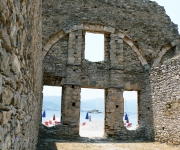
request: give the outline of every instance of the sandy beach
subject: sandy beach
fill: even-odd
[[[86,123],[83,127],[81,123],[80,128],[80,136],[83,137],[91,137],[89,138],[94,137],[104,137],[104,122],[102,121],[90,121],[92,122],[86,121]],[[136,130],[137,127],[135,126],[131,127],[126,128],[129,130]]]
[[[80,128],[80,136],[83,137],[103,137],[104,135],[104,122],[102,121],[90,121],[92,122],[87,121],[85,125],[83,127],[81,123]]]

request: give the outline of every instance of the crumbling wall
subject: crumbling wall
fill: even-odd
[[[51,85],[62,86],[64,90],[62,97],[62,110],[69,113],[69,109],[73,109],[75,114],[79,114],[79,106],[75,107],[71,104],[71,101],[80,102],[80,96],[68,96],[65,92],[80,95],[71,89],[77,89],[80,93],[80,88],[98,88],[105,89],[105,133],[109,136],[115,137],[119,139],[154,139],[154,126],[156,126],[153,118],[154,112],[153,106],[154,102],[151,89],[150,73],[149,68],[157,66],[167,60],[179,54],[179,44],[178,40],[179,36],[177,26],[171,22],[170,18],[166,14],[164,8],[157,5],[157,3],[147,0],[140,1],[132,0],[98,0],[93,0],[89,1],[83,0],[78,0],[74,1],[68,0],[47,0],[43,2],[43,67],[44,71],[43,77],[44,85]],[[123,113],[123,107],[124,103],[122,95],[124,90],[130,91],[134,90],[138,91],[138,118],[139,128],[134,131],[129,131],[122,125]],[[85,32],[96,32],[104,34],[105,38],[104,45],[104,61],[98,62],[92,62],[85,60],[84,56],[85,42]],[[46,129],[42,126],[40,136],[45,135],[51,137],[55,137],[64,135],[69,136],[77,136],[78,117],[75,121],[69,121],[54,128]],[[62,111],[62,118],[67,119],[72,116],[65,115]]]
[[[66,36],[61,39],[55,44],[53,46],[46,56],[46,57],[43,61],[43,69],[44,73],[43,76],[44,84],[47,85],[59,85],[63,84],[62,81],[62,80],[66,75],[66,64],[68,52],[68,36]]]
[[[37,139],[39,127],[41,116],[41,105],[42,63],[41,54],[42,56],[41,43],[41,1],[35,0],[17,1],[1,0],[0,3],[0,149],[5,150],[13,149],[17,150],[24,149],[30,150],[34,150],[37,143]]]
[[[175,55],[175,48],[174,47],[172,48],[165,53],[161,59],[160,64],[161,64],[165,61],[169,60],[169,59],[174,57]]]
[[[180,120],[179,116],[180,112],[180,85],[179,87],[180,81],[180,73],[179,75],[180,67],[180,57],[178,56],[167,61],[163,62],[163,64],[159,66],[152,69],[151,72],[150,80],[151,84],[153,112],[154,126],[155,140],[160,142],[167,143],[171,145],[179,145],[180,143]]]
[[[82,87],[103,88],[107,88],[109,83],[109,62],[105,61],[107,62],[101,61],[103,62],[91,62],[87,60],[83,60],[82,64],[82,68],[81,79]]]
[[[70,137],[79,135],[79,123],[80,103],[80,88],[98,88],[105,89],[105,125],[104,129],[107,136],[115,137],[119,139],[146,139],[145,134],[152,139],[152,136],[150,136],[152,129],[144,128],[146,122],[149,123],[144,117],[141,117],[140,122],[145,122],[142,126],[139,126],[139,129],[135,131],[129,131],[125,128],[123,123],[124,109],[124,103],[123,94],[124,90],[133,91],[131,90],[141,91],[143,86],[147,84],[144,81],[144,73],[145,69],[142,64],[134,50],[117,34],[104,33],[105,38],[104,61],[94,62],[89,61],[84,58],[85,49],[84,44],[85,34],[86,30],[76,30],[71,32],[63,37],[55,44],[52,47],[47,53],[45,57],[43,62],[44,74],[44,85],[54,85],[63,87],[62,98],[62,106],[61,115],[62,121],[61,125],[52,128],[48,128],[41,126],[40,131],[40,137],[46,136],[49,137],[60,137],[65,136]],[[63,70],[58,70],[55,66],[58,64],[61,64]],[[146,106],[143,100],[141,108],[142,107]],[[146,90],[143,94],[146,94],[150,91]],[[66,51],[66,55],[60,55]],[[77,114],[74,116],[71,112],[73,109],[73,114]],[[146,99],[145,102],[149,100],[150,99]],[[64,61],[58,61],[56,60],[63,60]]]
[[[168,15],[166,15],[165,8],[161,7],[155,2],[147,0],[139,0],[141,1],[133,0],[97,0],[93,0],[89,1],[85,0],[78,0],[74,1],[70,0],[47,0],[43,2],[43,16],[42,20],[43,26],[43,45],[48,41],[50,37],[62,29],[66,28],[66,32],[75,25],[78,25],[86,23],[89,24],[98,24],[103,25],[110,26],[116,29],[119,29],[123,31],[133,39],[142,51],[144,57],[146,56],[151,62],[157,55],[162,46],[168,42],[178,37],[178,29],[177,25],[173,24],[170,19]]]

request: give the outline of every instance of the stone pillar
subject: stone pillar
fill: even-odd
[[[109,77],[109,87],[124,89],[124,85],[123,81],[124,75],[123,56],[123,40],[119,37],[117,35],[111,34],[110,37],[111,37],[110,44],[110,69],[109,74],[110,72]]]
[[[82,30],[79,30],[69,33],[69,37],[68,50],[68,60],[67,64],[76,65],[81,65],[81,55],[82,51],[83,37],[82,37],[83,32]]]
[[[80,96],[81,86],[75,85],[66,85],[61,89],[63,90],[62,94],[62,98],[61,115],[62,123],[63,125],[67,125],[68,131],[70,133],[65,133],[68,135],[78,136],[79,134],[79,130],[80,112]]]
[[[114,34],[111,34],[110,37],[111,38],[110,43],[110,64],[111,68],[121,70],[123,70],[123,42],[122,38],[121,38],[118,36]]]
[[[105,96],[105,134],[106,132],[108,136],[115,136],[116,132],[121,131],[121,128],[124,127],[123,123],[124,109],[123,88],[124,90],[123,83],[124,72],[123,61],[123,41],[121,38],[114,34],[111,34],[110,37],[110,62],[109,81],[109,87],[110,88],[106,89]]]
[[[121,131],[121,128],[124,127],[123,123],[124,107],[123,90],[118,88],[110,88],[105,91],[105,133],[109,136],[114,136],[116,132]]]
[[[104,61],[110,61],[110,34],[104,34]]]
[[[67,125],[68,131],[67,135],[79,136],[79,131],[80,111],[80,98],[81,84],[80,80],[81,72],[81,56],[83,48],[83,34],[82,30],[77,30],[79,31],[72,32],[69,34],[68,53],[67,65],[66,72],[66,81],[63,87],[62,103],[62,108],[61,112],[62,118],[62,123],[63,125]]]
[[[69,35],[68,52],[67,71],[66,69],[67,76],[66,80],[66,84],[76,85],[80,85],[81,84],[80,80],[81,70],[81,57],[83,49],[84,40],[83,39],[83,34],[82,30],[77,30],[79,31],[71,32]]]

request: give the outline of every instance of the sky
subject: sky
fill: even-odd
[[[92,37],[92,34],[88,33],[86,33],[86,43],[91,43],[89,44],[90,45],[86,44],[86,50],[90,49],[89,50],[97,48],[97,49],[100,54],[95,55],[89,54],[87,52],[87,56],[85,53],[85,58],[89,60],[94,61],[103,60],[104,55],[103,54],[104,50],[104,46],[103,41],[104,43],[103,35],[101,34],[94,34],[97,36],[93,37],[95,36]],[[156,1],[159,5],[164,6],[164,7],[168,16],[170,16],[172,22],[178,25],[179,29],[179,34],[180,32],[180,0],[153,0]],[[81,89],[81,99],[83,100],[99,98],[104,98],[104,90],[96,89]],[[43,94],[46,96],[53,96],[51,95],[57,96],[61,96],[61,88],[59,87],[54,87],[44,86]],[[130,92],[124,92],[124,98],[126,98],[126,100],[131,100],[135,98],[137,93],[134,91]],[[90,57],[87,57],[88,56]]]
[[[95,62],[99,61],[104,60],[104,35],[102,34],[96,34],[90,33],[86,33],[85,44],[86,42],[85,47],[86,51],[85,55],[85,59],[89,60],[93,62]],[[90,51],[93,49],[95,49],[93,50],[97,49],[96,52],[98,49],[98,55],[93,55],[95,54]]]
[[[81,100],[87,100],[99,98],[104,98],[104,90],[100,89],[96,89],[82,88],[81,91]],[[44,86],[44,88],[43,92],[45,96],[61,96],[62,90],[62,88],[61,87],[53,86],[54,87],[48,86]],[[133,100],[137,98],[137,92],[135,91],[126,91],[123,93],[123,97],[127,100]]]

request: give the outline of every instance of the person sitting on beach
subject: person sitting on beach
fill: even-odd
[[[91,120],[91,116],[89,116],[89,123]]]

